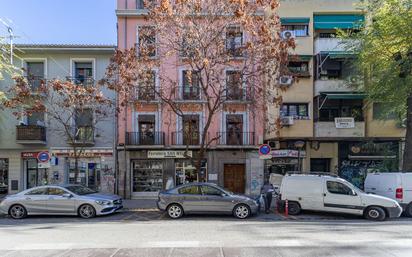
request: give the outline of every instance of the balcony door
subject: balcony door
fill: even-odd
[[[200,136],[199,129],[199,115],[185,115],[182,118],[183,145],[198,145],[199,143]]]
[[[27,125],[30,126],[39,126],[44,127],[45,125],[44,113],[42,112],[32,112],[30,116],[29,114],[27,117]]]
[[[226,115],[226,141],[227,145],[242,145],[243,143],[243,115],[236,114]]]
[[[94,139],[94,132],[93,119],[94,121],[93,114],[93,110],[91,109],[84,109],[82,110],[77,110],[75,117],[75,140],[79,142],[92,142]]]
[[[139,134],[138,132],[139,139],[138,139],[140,144],[143,145],[151,145],[155,144],[155,115],[139,115],[138,118],[138,128]]]

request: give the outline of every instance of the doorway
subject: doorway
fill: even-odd
[[[330,159],[328,158],[311,158],[310,169],[311,172],[330,172]]]
[[[243,194],[245,191],[245,164],[224,164],[224,186],[226,189],[235,193],[239,193]]]

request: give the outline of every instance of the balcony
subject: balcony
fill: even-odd
[[[363,121],[356,121],[354,122],[354,126],[350,128],[336,128],[338,127],[335,121],[319,121],[315,123],[315,137],[322,138],[355,138],[364,137],[365,135],[365,122]]]
[[[217,144],[219,145],[232,146],[251,146],[256,144],[255,141],[255,133],[253,132],[217,132]]]
[[[172,132],[171,144],[173,145],[180,146],[178,145],[185,146],[199,146],[201,142],[202,138],[202,134],[198,132],[185,133],[181,131],[179,132]],[[208,133],[206,136],[206,143],[208,139]]]
[[[165,133],[163,132],[127,132],[126,135],[126,145],[139,146],[163,146],[165,142]]]
[[[346,51],[348,47],[348,46],[353,45],[355,41],[351,40],[346,40],[338,38],[323,38],[319,37],[315,39],[314,46],[315,50],[315,54],[317,54],[321,52],[332,52],[339,51],[337,52]]]
[[[348,81],[341,79],[330,79],[326,80],[316,80],[315,83],[315,96],[320,94],[322,92],[352,92],[355,90],[354,85],[351,85]]]
[[[231,87],[226,89],[226,101],[231,102],[248,102],[253,100],[254,94],[254,90],[250,87],[244,87],[240,89],[240,88],[235,87]]]
[[[74,84],[78,85],[82,85],[86,87],[90,87],[94,85],[94,81],[93,77],[87,77],[81,76],[83,77],[78,76],[80,77],[66,77],[66,80],[69,81]]]
[[[200,101],[201,99],[201,88],[196,86],[187,86],[185,87],[178,87],[176,91],[176,95],[177,94],[175,98],[182,101]]]
[[[16,127],[16,142],[22,144],[46,144],[46,128],[41,126],[31,125],[27,126],[23,125],[20,125]]]
[[[71,142],[71,144],[82,145],[87,145],[91,146],[95,144],[94,137],[94,128],[91,126],[82,126],[74,129],[75,131],[74,142]]]

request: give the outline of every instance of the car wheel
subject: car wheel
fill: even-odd
[[[301,208],[299,204],[300,203],[294,202],[288,202],[288,214],[293,215],[297,215],[301,212]]]
[[[87,219],[92,218],[96,216],[96,212],[93,206],[92,206],[88,204],[84,204],[79,207],[78,213],[81,218]]]
[[[250,207],[244,204],[240,204],[236,206],[233,211],[235,217],[240,219],[244,219],[248,218],[251,214]]]
[[[386,218],[386,214],[384,210],[380,207],[368,207],[365,212],[365,217],[370,220],[378,221],[382,221]]]
[[[405,213],[408,217],[412,217],[412,202],[410,203],[409,204],[405,209]]]
[[[24,206],[17,204],[12,206],[9,211],[9,215],[14,219],[21,219],[26,217],[27,216],[27,212]]]
[[[167,211],[168,216],[173,219],[177,219],[182,217],[184,213],[183,208],[178,204],[172,204],[168,206]]]

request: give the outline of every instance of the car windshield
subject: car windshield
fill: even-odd
[[[63,187],[70,191],[78,195],[85,195],[90,194],[97,193],[97,191],[95,191],[89,188],[83,186],[77,185],[73,185],[71,186],[67,186]]]

